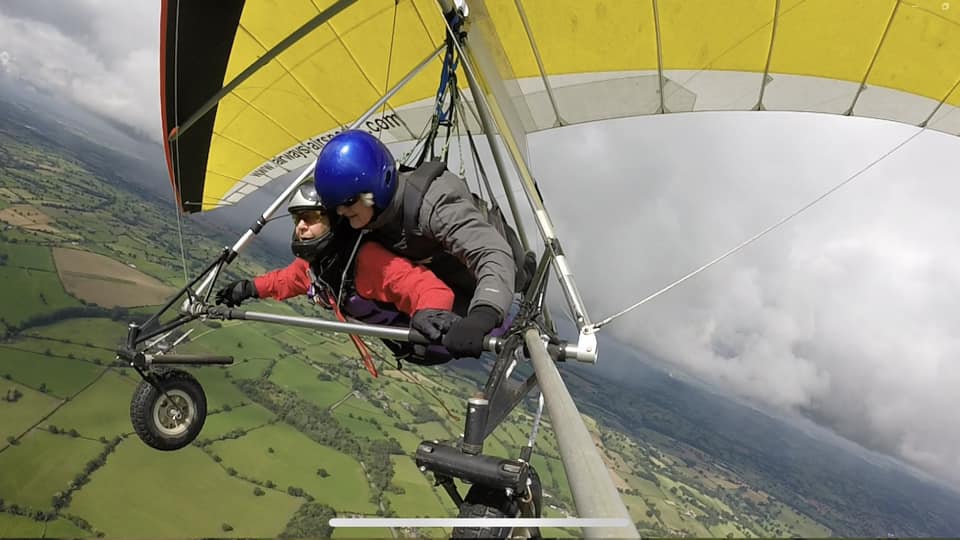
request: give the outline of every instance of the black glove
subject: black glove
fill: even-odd
[[[450,329],[452,325],[462,318],[451,311],[434,309],[424,309],[415,312],[411,320],[411,327],[421,333],[428,339],[433,342],[439,343],[440,338]]]
[[[249,280],[238,280],[233,282],[221,289],[216,294],[216,305],[225,304],[231,308],[239,306],[245,300],[249,298],[257,298],[258,294],[255,286],[253,282]]]
[[[497,326],[500,317],[498,312],[492,307],[485,305],[480,305],[471,310],[467,317],[461,319],[452,325],[443,338],[443,344],[454,357],[479,357],[483,350],[483,343],[485,336]]]

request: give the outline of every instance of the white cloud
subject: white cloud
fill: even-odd
[[[21,80],[42,90],[54,93],[78,105],[157,140],[161,138],[158,77],[159,7],[150,3],[88,0],[65,3],[57,2],[44,7],[42,3],[0,3],[0,47],[17,60],[18,75]]]
[[[960,246],[954,202],[959,199],[960,141],[944,134],[926,133],[806,213],[728,259],[601,330],[741,396],[780,409],[800,412],[868,447],[896,455],[939,476],[960,484],[960,433],[955,420],[960,373]],[[795,114],[699,114],[618,121],[566,129],[534,136],[531,144],[537,177],[593,319],[597,321],[644,297],[729,249],[813,199],[914,133],[916,128],[869,120]]]

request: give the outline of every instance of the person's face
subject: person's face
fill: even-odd
[[[361,198],[357,197],[345,204],[337,206],[336,210],[339,215],[347,218],[352,229],[361,229],[371,222],[374,214],[373,208],[366,205]]]
[[[330,229],[330,221],[328,216],[324,213],[318,210],[309,210],[295,213],[293,216],[297,238],[302,241],[319,237],[327,233]]]

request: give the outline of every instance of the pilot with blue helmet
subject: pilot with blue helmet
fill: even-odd
[[[374,136],[359,130],[347,130],[336,135],[324,147],[318,156],[314,173],[316,191],[325,208],[335,208],[337,213],[347,219],[352,228],[365,231],[364,235],[399,255],[424,265],[454,290],[456,297],[455,311],[466,315],[450,326],[441,342],[454,356],[477,357],[482,352],[483,338],[504,321],[513,299],[517,269],[509,242],[485,217],[474,201],[465,181],[438,162],[429,162],[413,170],[400,170],[391,152]]]

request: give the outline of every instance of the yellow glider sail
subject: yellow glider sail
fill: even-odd
[[[507,89],[523,134],[570,124],[642,115],[715,110],[773,110],[817,112],[881,118],[960,135],[960,2],[917,0],[631,0],[600,2],[569,0],[469,0],[468,39],[482,39],[491,51],[499,87]],[[446,28],[437,0],[262,0],[203,2],[164,0],[161,25],[161,99],[170,173],[182,211],[196,212],[234,203],[271,179],[306,166],[332,134],[353,122],[443,42]],[[439,56],[362,126],[389,142],[416,139],[432,111],[441,65]]]

